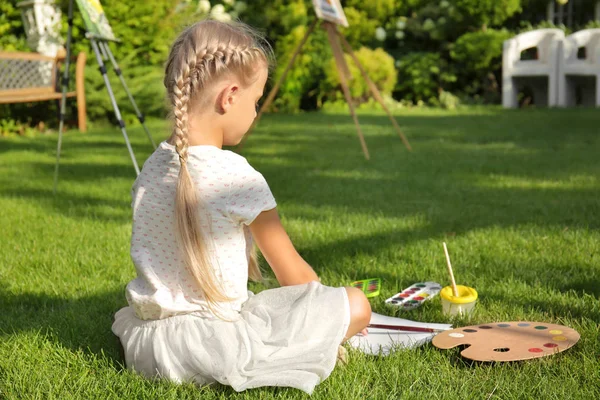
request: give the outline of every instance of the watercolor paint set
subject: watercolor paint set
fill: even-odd
[[[442,288],[440,284],[436,282],[418,282],[400,292],[385,300],[387,304],[399,307],[404,310],[412,310],[422,305],[426,301],[430,300],[438,294]]]

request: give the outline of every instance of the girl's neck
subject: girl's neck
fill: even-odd
[[[189,146],[194,146],[205,145],[219,147],[217,148],[222,148],[223,144],[223,138],[222,134],[210,134],[205,130],[194,130],[190,127],[188,130],[188,142]]]
[[[204,145],[222,148],[223,144],[223,136],[222,129],[207,118],[189,118],[188,123],[188,146],[199,146]],[[172,134],[168,141],[169,144],[175,145],[175,136]]]

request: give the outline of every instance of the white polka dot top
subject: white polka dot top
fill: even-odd
[[[164,141],[145,163],[132,188],[133,223],[131,245],[131,256],[137,270],[137,277],[127,285],[126,294],[128,302],[140,319],[160,319],[179,314],[198,313],[204,316],[212,316],[200,289],[181,261],[175,235],[175,192],[180,165],[175,147]],[[245,158],[232,152],[212,146],[190,146],[189,151],[188,168],[201,202],[208,218],[202,228],[210,234],[208,243],[209,258],[215,269],[215,274],[221,281],[226,295],[235,300],[219,304],[219,314],[228,318],[236,318],[243,302],[247,301],[248,256],[252,241],[248,226],[261,212],[275,208],[276,202],[263,176],[248,164]]]

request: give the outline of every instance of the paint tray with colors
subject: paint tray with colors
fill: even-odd
[[[441,284],[434,282],[420,282],[414,284],[400,292],[389,298],[385,302],[391,305],[397,306],[404,310],[412,310],[422,305],[426,301],[436,296],[441,291]]]
[[[351,286],[359,289],[363,291],[367,298],[375,297],[380,294],[381,282],[381,278],[372,278],[356,281],[351,283]]]

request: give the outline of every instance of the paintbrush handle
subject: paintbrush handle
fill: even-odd
[[[447,266],[451,282],[454,297],[459,297],[459,295],[453,272],[449,255],[447,248],[447,246],[445,242],[443,242],[443,246],[447,263]]]
[[[393,330],[404,331],[415,332],[436,333],[441,332],[446,330],[444,329],[438,329],[421,327],[409,326],[392,325],[380,324],[371,324],[367,327]]]

